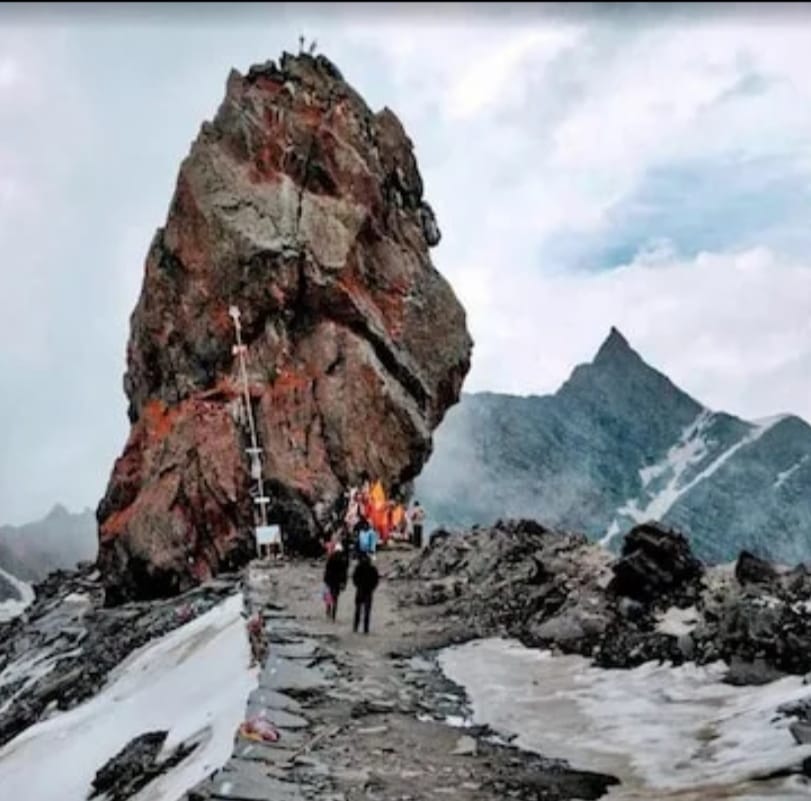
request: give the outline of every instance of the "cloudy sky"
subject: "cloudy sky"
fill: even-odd
[[[415,143],[428,198],[437,212],[444,239],[432,255],[466,305],[476,346],[467,388],[529,393],[553,392],[576,363],[589,360],[614,323],[641,354],[705,404],[753,419],[789,410],[811,416],[811,12],[777,9],[590,8],[410,10],[331,10],[266,4],[249,8],[233,5],[192,9],[0,11],[0,432],[0,522],[18,523],[40,516],[58,499],[74,509],[96,504],[128,431],[121,381],[129,314],[137,297],[148,241],[165,216],[179,164],[203,120],[212,116],[222,98],[227,72],[296,49],[299,33],[315,39],[374,108],[395,109]]]

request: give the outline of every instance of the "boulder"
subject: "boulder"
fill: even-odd
[[[685,661],[685,655],[676,637],[655,631],[644,631],[628,626],[616,625],[607,630],[594,652],[594,663],[603,668],[632,668],[651,661],[668,662],[678,665]]]
[[[566,652],[588,653],[592,645],[600,639],[613,620],[606,610],[578,601],[566,606],[542,622],[529,627],[530,640],[540,643],[554,643]]]
[[[788,598],[796,600],[803,600],[811,597],[811,574],[808,568],[805,564],[799,564],[781,576],[785,594]]]
[[[784,673],[774,667],[763,658],[759,657],[749,660],[733,655],[729,662],[729,668],[724,678],[725,682],[734,686],[755,686],[764,685],[783,677]]]
[[[373,113],[325,56],[284,55],[278,64],[271,62],[229,75],[225,97],[213,121],[204,124],[180,170],[166,223],[156,234],[148,252],[141,294],[132,316],[124,384],[129,401],[130,435],[97,511],[100,533],[99,563],[111,602],[171,594],[245,561],[252,553],[253,510],[247,427],[230,307],[237,304],[247,353],[249,395],[261,448],[271,522],[281,523],[288,549],[312,554],[343,490],[366,475],[383,480],[388,491],[407,488],[431,452],[432,432],[457,398],[469,367],[472,345],[461,304],[429,258],[429,247],[440,239],[435,217],[426,201],[411,141],[391,109]]]
[[[693,555],[687,538],[682,534],[669,530],[657,523],[645,523],[634,528],[626,535],[620,559],[612,566],[614,576],[609,586],[609,592],[647,603],[655,602],[660,604],[671,601],[681,601],[694,594],[696,586],[703,573],[703,566]]]
[[[770,586],[776,584],[779,580],[779,573],[772,564],[758,557],[747,551],[741,551],[735,566],[735,576],[740,585],[757,584]]]
[[[706,655],[705,662],[718,655],[733,666],[729,679],[733,683],[755,684],[774,679],[779,673],[804,674],[811,670],[811,620],[805,610],[806,603],[794,604],[768,594],[756,595],[749,590],[745,593],[731,594],[717,607],[705,611],[705,618],[712,623],[702,630],[700,648]]]

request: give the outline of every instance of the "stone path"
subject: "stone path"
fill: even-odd
[[[433,660],[411,655],[443,630],[443,622],[426,619],[424,610],[401,610],[393,587],[384,580],[394,556],[383,554],[378,558],[383,580],[375,598],[370,636],[352,633],[353,590],[340,599],[338,622],[327,621],[319,595],[322,566],[302,563],[286,565],[253,563],[248,570],[247,608],[263,610],[270,645],[268,656],[248,705],[248,715],[264,712],[281,734],[277,743],[262,744],[237,736],[232,760],[187,796],[190,801],[395,801],[454,798],[463,801],[509,797],[553,800],[573,797],[596,798],[592,775],[570,771],[563,765],[492,742],[491,732],[476,727],[462,730],[444,722],[449,716],[461,722],[468,713],[462,692],[440,674]]]

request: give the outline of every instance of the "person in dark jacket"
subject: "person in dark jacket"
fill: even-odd
[[[328,593],[327,615],[334,621],[336,617],[339,597],[347,582],[348,564],[341,543],[336,543],[332,552],[325,563],[324,580]]]
[[[410,513],[410,519],[412,530],[412,544],[420,551],[423,546],[423,529],[425,518],[425,511],[420,505],[419,501],[415,501],[412,509]]]
[[[348,571],[351,559],[353,547],[353,536],[348,527],[344,527],[341,538],[341,542],[343,549],[343,557]]]
[[[356,588],[354,624],[353,631],[358,632],[362,615],[363,618],[364,634],[369,633],[371,611],[373,595],[379,581],[379,573],[368,553],[361,553],[353,575],[353,582]]]

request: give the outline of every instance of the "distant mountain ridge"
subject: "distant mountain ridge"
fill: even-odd
[[[0,570],[25,582],[36,582],[42,580],[52,571],[59,568],[73,568],[79,562],[95,559],[97,548],[97,527],[94,513],[89,509],[72,515],[64,506],[57,504],[46,517],[41,520],[20,526],[0,526]],[[8,578],[0,582],[0,601],[14,598],[14,591]]]
[[[726,413],[709,410],[644,361],[614,327],[592,362],[578,366],[554,395],[522,397],[491,393],[464,394],[435,434],[434,453],[416,484],[417,496],[428,509],[433,523],[454,527],[491,523],[499,517],[529,516],[551,525],[583,531],[613,548],[633,524],[654,518],[686,532],[699,555],[707,561],[726,561],[745,548],[782,562],[811,560],[811,426],[797,416],[786,415],[751,423]]]

